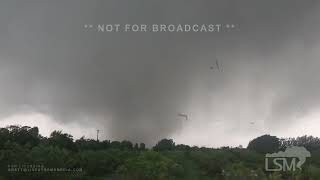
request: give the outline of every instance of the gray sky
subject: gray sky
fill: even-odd
[[[16,123],[39,126],[41,132],[47,135],[54,127],[79,136],[94,137],[96,129],[102,129],[101,136],[107,139],[127,139],[152,144],[165,137],[175,138],[178,143],[213,146],[246,144],[254,137],[267,133],[283,136],[294,136],[306,134],[320,136],[319,131],[314,127],[319,127],[320,71],[319,51],[320,45],[319,2],[311,0],[272,0],[264,1],[260,0],[240,1],[233,0],[163,1],[103,1],[71,0],[67,1],[31,0],[0,0],[0,104],[1,126]],[[85,24],[186,24],[218,24],[236,24],[234,29],[211,33],[201,33],[103,32],[83,28]],[[220,61],[223,72],[214,71],[209,68],[215,64],[215,57]],[[177,115],[179,113],[189,114],[188,122]]]

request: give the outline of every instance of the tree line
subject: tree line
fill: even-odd
[[[265,135],[256,138],[250,141],[247,148],[237,147],[229,147],[213,148],[193,146],[182,144],[177,144],[171,139],[162,139],[151,148],[147,148],[144,143],[133,143],[127,140],[119,141],[112,141],[108,140],[100,141],[83,137],[79,139],[74,139],[72,135],[58,131],[53,131],[49,137],[40,136],[38,127],[18,126],[10,126],[0,129],[0,180],[12,179],[16,180],[27,180],[58,179],[62,180],[66,179],[100,179],[161,180],[188,179],[192,180],[199,179],[255,179],[259,180],[263,179],[267,180],[288,179],[320,179],[320,139],[312,136],[305,136],[294,138],[279,138],[275,136]],[[292,145],[303,146],[312,153],[312,157],[304,166],[303,170],[294,172],[268,172],[264,170],[264,155],[267,153],[277,152],[283,150],[287,147]],[[11,166],[30,170],[30,167],[25,168],[25,165],[41,165],[41,167],[53,170],[61,168],[67,169],[69,171],[43,171],[43,169],[39,171],[12,171]]]

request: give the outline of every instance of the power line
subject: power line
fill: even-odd
[[[100,130],[97,129],[97,141],[99,141],[99,134]]]

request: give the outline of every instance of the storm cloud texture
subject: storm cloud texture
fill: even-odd
[[[285,129],[308,113],[319,109],[320,100],[320,50],[320,9],[319,2],[311,0],[264,0],[238,1],[234,0],[160,1],[117,1],[75,0],[63,1],[35,0],[0,0],[0,107],[1,119],[17,113],[36,112],[48,115],[56,121],[67,123],[73,122],[89,124],[96,123],[112,138],[152,143],[161,138],[167,137],[181,130],[183,120],[176,114],[181,113],[188,114],[190,123],[194,124],[196,133],[201,134],[201,127],[211,123],[223,122],[227,129],[225,133],[247,133],[251,122],[263,122],[263,126],[278,129]],[[100,33],[83,28],[85,24],[235,24],[236,28],[217,33],[179,33],[125,32]],[[221,63],[222,73],[212,70],[216,57]]]

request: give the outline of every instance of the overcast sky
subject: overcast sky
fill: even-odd
[[[267,133],[279,136],[292,137],[306,134],[320,136],[320,84],[320,35],[320,4],[314,0],[243,0],[152,1],[112,0],[108,1],[82,0],[57,1],[41,0],[0,0],[0,127],[15,124],[39,126],[41,133],[48,136],[53,129],[59,129],[77,136],[95,137],[96,129],[101,129],[101,139],[121,140],[127,139],[137,142],[145,142],[150,145],[163,138],[174,138],[177,143],[205,146],[246,145],[250,139]],[[235,28],[222,30],[218,32],[161,33],[147,32],[97,32],[94,27],[99,24],[234,24]],[[187,121],[177,113],[183,113],[189,116]],[[84,28],[85,24],[93,24],[93,29]],[[216,69],[216,59],[218,59],[221,72]]]

